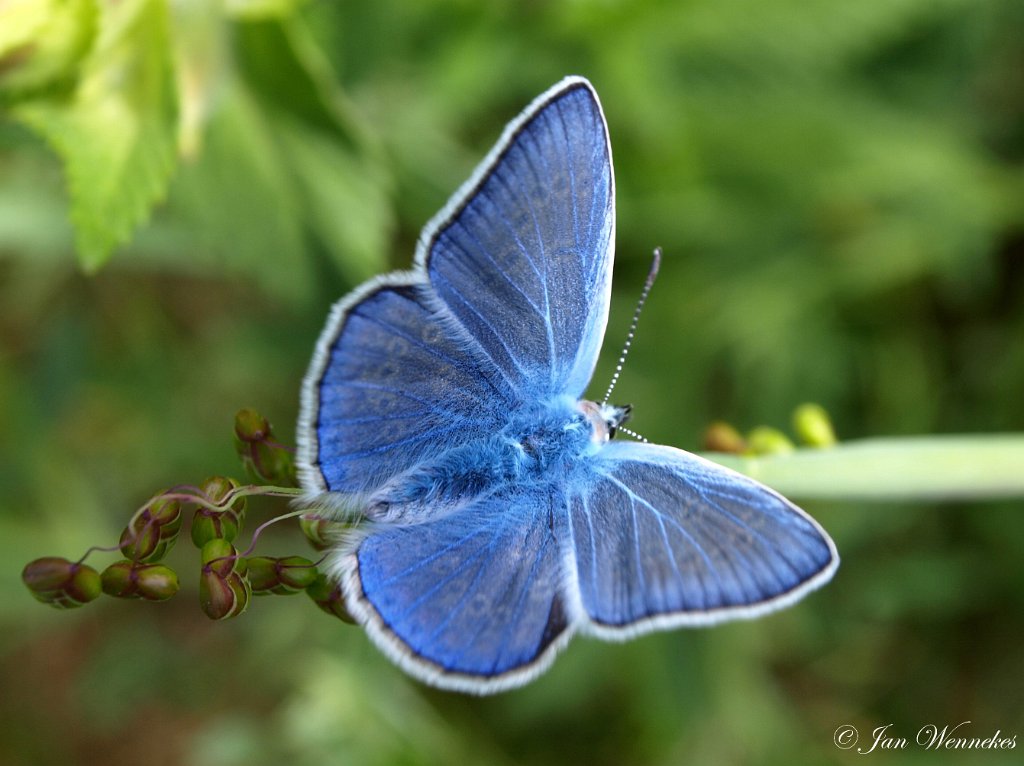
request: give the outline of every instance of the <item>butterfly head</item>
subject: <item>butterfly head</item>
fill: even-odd
[[[616,429],[630,418],[632,405],[624,405],[620,406],[604,403],[598,403],[587,400],[580,400],[577,406],[582,413],[586,416],[592,427],[591,441],[597,444],[603,444],[615,436]]]

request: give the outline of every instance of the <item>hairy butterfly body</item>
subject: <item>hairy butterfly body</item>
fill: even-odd
[[[378,646],[410,674],[439,687],[484,694],[518,686],[540,674],[576,631],[613,640],[659,629],[755,616],[790,604],[830,578],[839,560],[831,539],[812,518],[773,491],[739,474],[672,447],[609,440],[629,410],[582,399],[596,363],[608,316],[614,243],[614,182],[607,128],[597,95],[585,79],[570,76],[540,96],[510,124],[493,150],[421,235],[413,270],[375,278],[335,304],[303,384],[299,471],[308,498],[340,516],[358,515],[365,521],[335,549],[330,567],[342,582],[348,608]]]

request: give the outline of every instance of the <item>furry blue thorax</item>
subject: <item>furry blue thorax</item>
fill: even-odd
[[[414,523],[463,507],[470,502],[490,494],[497,487],[546,481],[553,470],[564,476],[564,466],[595,450],[607,439],[571,396],[559,396],[549,402],[525,407],[512,414],[507,425],[500,432],[455,446],[397,476],[374,493],[367,504],[366,517],[372,521],[392,523]]]

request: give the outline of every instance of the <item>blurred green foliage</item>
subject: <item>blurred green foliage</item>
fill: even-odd
[[[163,606],[102,600],[70,614],[40,608],[17,579],[23,563],[43,554],[74,557],[94,542],[112,544],[134,508],[161,486],[239,471],[231,443],[232,415],[247,404],[268,413],[285,441],[296,416],[299,383],[329,304],[368,274],[409,264],[418,230],[461,182],[519,108],[566,73],[587,75],[600,91],[610,126],[618,181],[618,267],[608,346],[617,347],[655,244],[667,255],[617,395],[636,404],[634,425],[650,439],[692,448],[709,420],[783,425],[798,402],[819,400],[833,416],[839,436],[1024,430],[1024,9],[1019,0],[639,0],[298,2],[294,0],[14,0],[0,5],[0,499],[0,762],[12,764],[431,764],[440,762],[637,764],[846,763],[860,757],[831,744],[837,725],[883,726],[911,738],[922,725],[970,722],[972,735],[1024,734],[1024,514],[1020,503],[808,506],[835,537],[844,561],[834,582],[795,608],[756,622],[646,637],[621,647],[578,640],[543,678],[523,690],[480,701],[422,688],[393,667],[356,630],[324,616],[305,599],[263,600],[232,624],[208,623],[198,610],[198,565],[175,549],[183,592]],[[909,747],[889,762],[1012,763],[1020,752],[932,753]],[[301,553],[299,533],[268,534],[269,554]],[[607,353],[595,382],[602,391],[615,355]]]

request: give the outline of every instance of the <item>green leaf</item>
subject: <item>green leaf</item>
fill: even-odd
[[[116,246],[126,241],[136,227],[148,218],[154,205],[165,193],[175,161],[177,104],[170,55],[166,4],[158,0],[127,0],[102,5],[99,39],[84,63],[78,84],[71,97],[42,99],[18,105],[15,115],[48,140],[64,161],[80,263],[87,271],[95,271],[107,261]]]
[[[94,0],[17,0],[7,3],[0,3],[0,101],[11,102],[50,90],[55,91],[72,83],[75,66],[89,51],[97,32],[98,10]]]
[[[847,442],[830,449],[802,449],[785,455],[750,457],[708,453],[705,457],[756,479],[786,495],[794,498],[863,501],[943,501],[1024,497],[1024,434],[877,438]]]
[[[389,195],[391,182],[381,144],[345,96],[322,53],[301,21],[248,22],[238,25],[240,70],[266,113],[301,200],[305,222],[349,281],[358,282],[379,271],[387,262],[385,257],[395,224]]]

